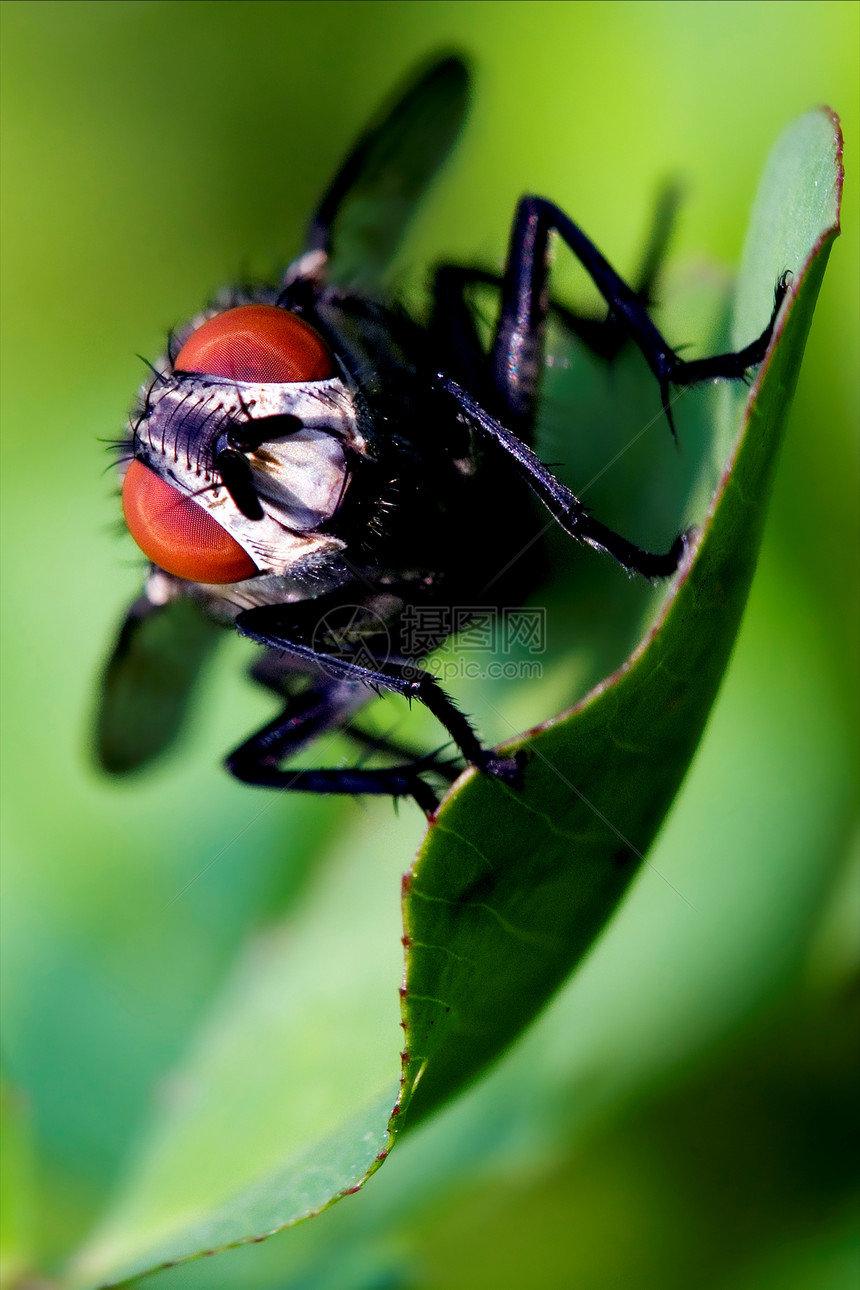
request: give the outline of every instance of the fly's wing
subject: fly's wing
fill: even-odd
[[[418,201],[456,141],[468,110],[469,76],[465,63],[453,56],[436,62],[372,123],[345,160],[319,204],[308,230],[308,250],[324,250],[330,258],[326,277],[336,285],[369,289],[379,282],[411,218]]]
[[[218,624],[205,617],[197,605],[186,597],[157,606],[144,596],[132,604],[105,672],[96,729],[97,755],[101,766],[111,774],[123,774],[141,767],[164,751],[179,734],[200,669],[224,631]]]

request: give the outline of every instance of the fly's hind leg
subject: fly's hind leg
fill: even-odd
[[[267,605],[245,610],[236,617],[235,624],[239,633],[279,652],[297,668],[312,668],[339,684],[345,685],[356,703],[356,687],[389,690],[424,704],[444,727],[466,760],[479,769],[515,786],[521,785],[524,760],[522,756],[508,758],[500,757],[483,745],[468,719],[442,689],[435,677],[406,659],[391,656],[381,659],[370,656],[366,648],[352,659],[347,652],[336,655],[321,652],[305,639],[301,621],[293,606]],[[367,788],[344,787],[318,788],[312,791],[347,792],[409,792],[418,800],[426,785],[415,791],[416,766],[354,771],[350,775],[367,777]],[[255,740],[270,738],[280,757],[286,746],[294,747],[287,730],[285,744],[283,723],[274,722],[269,736],[263,731]],[[387,782],[399,784],[398,776],[411,776],[411,786],[405,789],[384,787]],[[314,726],[314,733],[341,723],[332,719],[323,723]],[[419,763],[420,769],[433,769],[433,755]],[[338,693],[332,686],[326,686],[326,692]],[[377,776],[380,787],[372,787]]]
[[[387,736],[375,734],[351,724],[344,728],[344,733],[352,740],[372,754],[377,754],[406,763],[416,763],[420,761],[435,773],[452,784],[458,777],[461,772],[453,763],[438,761],[439,751],[425,757],[400,742]]]
[[[623,333],[637,345],[658,381],[663,408],[674,434],[670,403],[670,386],[685,386],[712,379],[740,379],[765,357],[780,306],[788,290],[790,275],[784,273],[776,284],[772,314],[762,333],[741,350],[692,360],[681,359],[650,319],[642,294],[625,282],[581,229],[556,204],[535,195],[522,198],[514,219],[503,286],[501,307],[493,349],[493,365],[496,384],[516,407],[534,396],[537,369],[542,362],[541,336],[548,308],[547,291],[549,235],[556,231],[588,273]]]
[[[343,720],[342,733],[365,750],[370,755],[376,754],[407,764],[421,763],[450,783],[460,775],[460,770],[450,763],[437,760],[438,752],[429,757],[389,737],[367,731],[356,725],[351,718],[371,697],[371,692],[364,683],[357,690],[354,706],[345,704],[341,714]],[[250,675],[253,680],[282,699],[286,696],[294,704],[297,698],[295,688],[290,683],[302,675],[290,668],[286,668],[283,654],[275,650],[268,650],[250,667]],[[332,711],[332,722],[336,725],[338,713]],[[295,745],[290,751],[296,751]],[[309,729],[308,738],[312,737]]]
[[[365,768],[283,768],[281,762],[302,750],[313,740],[328,732],[335,735],[367,700],[367,687],[361,683],[326,679],[289,698],[282,713],[249,738],[225,759],[226,768],[240,781],[269,789],[312,792],[318,794],[368,794],[398,797],[410,795],[427,814],[431,814],[439,803],[434,791],[421,777],[421,772],[434,768],[434,757],[415,760],[404,765],[377,769]],[[262,682],[274,690],[274,672]]]
[[[693,360],[682,360],[651,321],[647,311],[647,298],[662,248],[660,234],[646,256],[643,274],[647,288],[634,291],[618,274],[577,225],[557,206],[543,198],[532,196],[521,199],[514,220],[492,353],[492,389],[489,399],[477,388],[462,384],[445,371],[438,376],[438,387],[454,399],[465,418],[501,451],[557,521],[571,536],[609,554],[626,569],[652,579],[670,576],[679,566],[688,542],[683,533],[665,554],[643,551],[593,518],[572,491],[559,481],[529,446],[528,434],[544,358],[543,335],[550,304],[547,289],[550,234],[556,231],[581,263],[606,301],[615,326],[639,348],[658,380],[663,409],[674,434],[670,405],[670,387],[719,378],[739,379],[764,358],[772,337],[777,316],[788,289],[791,275],[784,273],[777,283],[770,318],[762,333],[741,350]]]
[[[543,504],[562,529],[575,539],[610,555],[626,570],[653,580],[671,576],[678,568],[688,546],[688,534],[680,534],[667,553],[656,553],[643,550],[595,519],[571,490],[555,476],[530,447],[485,410],[470,394],[453,381],[442,377],[438,387],[452,397],[468,420],[491,443],[506,454],[514,472],[519,475]]]
[[[540,274],[546,272],[545,264],[539,261],[532,287],[532,309],[524,315],[520,304],[514,311],[521,324],[516,332],[509,335],[507,352],[501,357],[499,338],[494,341],[492,360],[490,364],[478,332],[474,308],[468,298],[469,289],[477,285],[501,290],[506,280],[502,275],[476,267],[445,264],[436,269],[430,329],[442,371],[470,392],[522,438],[532,443],[531,433],[539,376],[543,361],[543,329],[547,313],[551,313],[594,354],[611,363],[630,339],[611,308],[603,317],[577,313],[547,294]],[[653,302],[675,221],[679,198],[678,188],[667,184],[659,195],[648,239],[636,279],[635,294],[645,308]],[[519,356],[527,355],[535,378],[530,387],[514,371],[511,351],[515,345]],[[505,312],[503,308],[499,332],[505,328]]]

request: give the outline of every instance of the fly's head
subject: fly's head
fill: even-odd
[[[297,580],[333,561],[345,543],[328,529],[344,502],[355,460],[369,451],[359,427],[353,387],[323,338],[304,320],[278,305],[254,303],[234,307],[204,318],[149,385],[124,452],[131,457],[123,478],[122,505],[131,535],[153,564],[170,575],[227,597],[245,582],[253,600],[268,582]]]

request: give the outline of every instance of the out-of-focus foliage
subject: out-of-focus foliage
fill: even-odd
[[[292,254],[319,188],[359,126],[411,66],[441,45],[472,54],[478,85],[470,130],[398,261],[406,285],[438,256],[499,262],[515,198],[526,189],[546,192],[571,211],[624,271],[634,266],[656,186],[667,175],[681,176],[687,194],[673,253],[680,272],[702,253],[735,264],[757,173],[783,123],[821,101],[841,111],[848,147],[844,232],[825,283],[794,408],[757,580],[732,668],[691,776],[629,900],[579,977],[491,1077],[397,1151],[367,1190],[294,1233],[157,1278],[166,1286],[481,1284],[463,1248],[479,1225],[485,1284],[521,1285],[529,1251],[541,1250],[536,1285],[689,1285],[718,1244],[710,1285],[840,1286],[851,1250],[840,1096],[846,1074],[838,999],[853,964],[846,859],[855,842],[857,213],[851,157],[857,135],[857,9],[843,4],[9,4],[4,7],[4,367],[5,881],[4,1050],[19,1151],[15,1177],[36,1189],[13,1208],[8,1267],[55,1268],[88,1232],[133,1154],[154,1105],[196,1096],[168,1073],[203,1059],[230,991],[272,951],[264,928],[297,902],[322,900],[349,926],[355,865],[374,867],[380,895],[365,923],[367,971],[397,980],[397,881],[423,828],[409,810],[257,795],[227,781],[217,761],[268,709],[238,675],[247,651],[237,642],[214,663],[190,739],[160,771],[122,786],[97,779],[85,747],[92,692],[107,643],[141,576],[130,541],[111,537],[118,509],[96,440],[117,435],[141,370],[134,353],[156,354],[167,329],[225,280],[269,272]],[[556,697],[594,664],[573,654],[563,675],[532,687],[460,694],[492,735],[494,705],[519,727],[551,713]],[[367,1054],[398,1017],[393,989],[389,1013],[367,1018],[367,1050],[349,1057],[372,1084]],[[254,1059],[262,1080],[279,1061],[274,990],[272,1040]],[[346,936],[331,976],[348,983],[358,952]],[[323,986],[293,970],[284,979],[297,1000]],[[674,340],[702,334],[681,315],[663,320]],[[610,470],[589,499],[599,513],[613,490]],[[599,598],[581,637],[592,646],[605,605]],[[302,1064],[327,1045],[309,1029]],[[645,443],[672,466],[658,427]]]

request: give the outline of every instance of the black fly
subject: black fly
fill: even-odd
[[[565,212],[543,197],[524,196],[516,210],[504,275],[446,265],[436,273],[430,319],[422,324],[367,291],[388,261],[420,196],[455,141],[467,108],[468,75],[459,59],[448,58],[431,67],[357,143],[324,195],[310,224],[306,247],[276,288],[227,296],[175,334],[145,391],[122,453],[124,511],[131,533],[153,564],[143,594],[129,612],[107,670],[99,726],[100,761],[115,774],[137,767],[164,749],[178,729],[196,676],[220,625],[231,625],[267,649],[251,674],[280,698],[283,711],[226,758],[229,771],[248,784],[324,793],[411,795],[427,813],[438,804],[430,779],[450,769],[363,734],[350,723],[372,690],[388,689],[428,706],[467,762],[514,785],[522,783],[523,763],[485,748],[469,722],[405,644],[403,625],[414,612],[486,602],[488,585],[499,605],[518,603],[529,589],[519,553],[534,540],[533,494],[570,536],[610,555],[627,570],[655,580],[673,574],[684,552],[682,535],[665,554],[645,552],[595,520],[530,447],[544,354],[549,238],[554,232],[581,262],[608,305],[608,317],[597,324],[552,307],[596,352],[611,355],[627,340],[638,346],[654,374],[670,424],[670,388],[714,378],[740,378],[764,357],[786,282],[779,282],[771,323],[741,352],[685,362],[666,342],[647,313],[648,282],[629,288]],[[282,763],[324,732],[341,728],[398,763],[378,768],[285,770]],[[489,350],[484,346],[468,295],[475,283],[494,286],[501,302]],[[452,629],[441,625],[421,650],[430,653]]]

